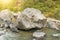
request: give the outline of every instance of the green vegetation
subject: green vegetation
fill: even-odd
[[[20,6],[18,5],[19,3],[17,3],[19,1],[17,0],[13,0],[13,4],[12,2],[11,4],[6,6],[7,5],[3,6],[0,6],[0,10],[8,8],[9,9],[16,12],[19,11],[21,11],[25,9],[26,8],[35,8],[41,10],[43,14],[47,17],[50,17],[55,18],[60,20],[60,0],[22,0],[23,2],[20,3],[21,5]],[[19,0],[20,2],[21,0]],[[1,4],[0,3],[0,5],[1,5]]]
[[[30,7],[28,8],[35,8],[41,10],[43,14],[47,17],[52,17],[58,19],[60,19],[60,0],[27,0],[23,6],[23,9]]]

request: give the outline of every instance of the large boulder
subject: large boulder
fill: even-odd
[[[40,12],[42,11],[32,8],[26,8],[18,17],[17,19],[19,23],[18,28],[27,30],[33,28],[41,28],[46,26],[46,17]]]

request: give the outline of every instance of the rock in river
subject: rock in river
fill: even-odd
[[[32,8],[26,8],[18,17],[17,19],[19,23],[18,27],[19,26],[18,28],[27,30],[30,29],[35,28],[39,28],[46,27],[47,22],[46,24],[46,17],[40,12],[42,11]]]
[[[60,30],[60,20],[58,20],[51,18],[47,18],[48,26],[51,28],[58,30]]]
[[[58,34],[54,34],[51,36],[55,37],[59,37],[60,35],[60,33],[56,33]]]
[[[33,33],[33,40],[45,40],[45,38],[46,34],[43,32],[37,32],[39,31]]]

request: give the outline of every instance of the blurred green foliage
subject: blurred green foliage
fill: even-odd
[[[36,9],[39,9],[40,11],[42,11],[43,14],[47,17],[53,17],[53,18],[60,19],[60,0],[23,0],[24,2],[19,7],[18,4],[15,3],[17,2],[17,0],[12,3],[10,6],[8,5],[8,7],[5,8],[9,8],[11,10],[15,12],[24,10],[25,8],[36,8]],[[5,9],[0,7],[0,10]],[[20,0],[20,1],[22,1]],[[16,4],[16,5],[15,4]]]
[[[30,7],[28,8],[35,8],[41,10],[43,14],[47,17],[52,17],[58,19],[60,19],[60,9],[59,11],[60,7],[60,0],[26,0],[23,6],[23,9]]]

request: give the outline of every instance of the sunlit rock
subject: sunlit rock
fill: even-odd
[[[17,23],[17,18],[15,18],[13,14],[15,14],[10,11],[11,10],[5,9],[4,11],[3,9],[0,13],[1,13],[0,18],[3,19],[4,23],[4,27],[8,27],[7,26],[13,31],[14,31],[18,29],[16,28],[18,21]],[[14,29],[15,30],[13,30],[13,29]]]
[[[1,14],[0,17],[1,18],[5,20],[6,19],[7,20],[11,20],[12,15],[10,10],[6,9],[4,11],[3,9],[0,13]]]
[[[8,9],[4,9],[6,10],[2,10],[0,13],[1,13],[0,18],[4,21],[4,25],[7,26],[8,25],[10,27],[9,25],[13,22],[11,21],[13,16],[11,13],[12,12]],[[2,24],[1,23],[1,25],[2,25]]]
[[[32,8],[27,8],[23,11],[22,12],[18,17],[17,19],[19,23],[18,27],[19,26],[18,28],[28,30],[26,29],[37,28],[41,28],[46,26],[46,17],[40,12],[42,11]]]

